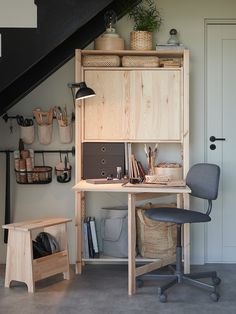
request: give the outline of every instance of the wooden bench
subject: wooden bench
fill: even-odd
[[[5,287],[9,288],[12,280],[19,281],[26,283],[29,292],[33,293],[35,290],[35,282],[59,273],[64,273],[64,279],[70,279],[69,266],[69,260],[67,238],[67,222],[71,222],[71,219],[65,218],[44,218],[42,219],[33,220],[3,225],[3,229],[8,229],[8,236],[7,255],[6,264],[5,283]],[[32,231],[37,229],[40,229],[53,235],[57,240],[60,247],[60,251],[37,259],[33,259],[32,238]]]

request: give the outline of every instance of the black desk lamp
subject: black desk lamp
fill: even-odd
[[[90,97],[92,97],[96,95],[93,89],[92,89],[88,87],[87,86],[85,82],[81,82],[79,83],[68,83],[68,86],[71,90],[74,102],[76,101],[74,100],[79,100],[84,99]],[[78,88],[78,90],[75,95],[74,89],[77,88]]]

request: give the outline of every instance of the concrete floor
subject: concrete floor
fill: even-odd
[[[139,289],[135,295],[131,297],[127,295],[127,266],[123,265],[87,265],[82,275],[72,275],[72,279],[68,281],[62,279],[62,275],[58,275],[41,281],[36,284],[36,294],[28,294],[26,285],[18,282],[13,282],[11,289],[4,288],[4,275],[5,269],[4,265],[0,265],[0,314],[37,314],[41,313],[50,314],[78,314],[148,314],[155,313],[168,314],[172,313],[177,314],[190,314],[194,313],[203,314],[236,314],[236,265],[228,264],[212,264],[203,266],[192,267],[194,271],[205,270],[217,270],[222,280],[219,290],[221,297],[218,303],[211,300],[208,292],[191,287],[182,285],[171,288],[168,292],[168,303],[160,303],[157,297],[157,290],[154,282],[150,283]]]

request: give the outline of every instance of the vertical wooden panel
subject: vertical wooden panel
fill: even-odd
[[[190,273],[190,224],[188,223],[186,224],[184,224],[184,273]],[[189,196],[188,194],[184,194],[183,197],[184,203],[184,207],[185,209],[189,209]]]
[[[183,67],[184,65],[183,72],[183,102],[183,120],[184,118],[183,125],[183,161],[184,159],[183,166],[183,171],[184,177],[185,177],[189,169],[189,50],[184,50],[184,62]]]
[[[75,217],[75,221],[76,241],[76,264],[75,271],[76,269],[76,274],[81,274],[82,272],[82,216],[83,196],[83,192],[77,192],[76,194],[76,198]]]
[[[135,263],[136,249],[136,227],[135,206],[135,194],[128,194],[128,294],[130,295],[135,294],[136,284],[136,271],[135,267],[136,267]]]

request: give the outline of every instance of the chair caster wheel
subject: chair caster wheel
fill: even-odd
[[[213,277],[212,280],[213,284],[216,286],[220,284],[221,283],[221,279],[218,277]]]
[[[141,279],[136,279],[136,287],[139,288],[143,287],[144,281]]]
[[[218,301],[220,297],[220,295],[218,293],[214,292],[210,294],[211,299],[215,302],[219,302]]]
[[[167,296],[164,292],[163,294],[160,294],[159,297],[159,301],[162,303],[166,303],[167,301]]]

